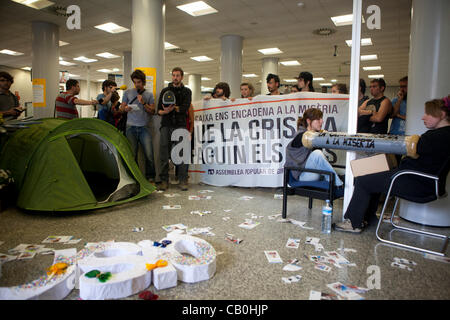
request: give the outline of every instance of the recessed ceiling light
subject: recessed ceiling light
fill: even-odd
[[[381,70],[381,66],[370,66],[368,67],[363,67],[363,70],[368,71],[370,71]]]
[[[243,74],[242,76],[247,78],[251,78],[258,77],[257,75],[252,73],[253,74]]]
[[[37,9],[42,9],[55,4],[53,2],[46,0],[11,0],[14,2],[25,5],[32,8]]]
[[[201,87],[201,90],[204,91],[211,91],[215,88],[209,87]]]
[[[81,76],[79,75],[68,73],[68,76],[71,78],[78,78]]]
[[[196,1],[198,2],[193,2],[188,4],[177,6],[177,8],[191,15],[192,16],[199,16],[216,13],[218,12],[217,10],[207,4],[203,1]]]
[[[68,66],[72,66],[77,64],[70,62],[69,62],[62,60],[60,60],[59,63],[61,65]]]
[[[112,70],[113,72],[117,72],[121,70],[118,68],[113,68]]]
[[[190,58],[196,61],[201,62],[209,61],[214,60],[206,56],[195,56],[197,57],[192,57]]]
[[[24,55],[24,53],[13,51],[8,49],[4,49],[0,51],[0,53],[9,55],[16,56]]]
[[[371,38],[362,38],[361,41],[361,46],[366,46],[373,45]],[[352,40],[347,40],[345,41],[350,48],[352,44]]]
[[[380,75],[368,75],[368,78],[384,78],[384,75],[382,74],[378,74]]]
[[[31,67],[24,67],[20,69],[24,70],[29,71],[31,70]]]
[[[119,58],[120,56],[113,54],[112,54],[108,52],[104,52],[102,53],[96,54],[96,56],[98,56],[109,59],[115,58]]]
[[[313,81],[322,81],[325,79],[322,77],[316,77],[318,78],[313,78]]]
[[[178,48],[179,48],[179,47],[167,42],[165,42],[165,50],[173,49]]]
[[[95,59],[92,59],[82,56],[75,58],[72,60],[81,61],[87,63],[95,62],[99,60]]]
[[[207,77],[202,77],[201,80],[204,81],[210,81],[211,79]]]
[[[113,71],[109,69],[99,69],[95,71],[106,73],[109,73]]]
[[[333,80],[329,80],[334,83],[334,82],[338,82],[337,81],[336,79],[331,79]]]
[[[331,81],[330,83],[320,83],[320,86],[332,86],[332,85]]]
[[[111,22],[95,26],[95,28],[111,33],[115,34],[125,32],[130,30],[124,27],[123,27]]]
[[[278,54],[283,53],[280,49],[276,48],[268,48],[264,49],[259,49],[258,51],[263,54],[266,55],[274,54]]]
[[[102,82],[106,80],[107,79],[98,79],[97,82]]]
[[[287,66],[298,66],[302,64],[298,63],[300,62],[296,60],[293,60],[289,61],[284,61],[280,62],[282,65]]]
[[[59,46],[61,47],[70,44],[66,42],[60,40],[59,42]]]
[[[295,79],[284,79],[284,81],[289,83],[292,82],[296,82],[299,80]]]
[[[371,55],[362,55],[361,57],[361,61],[377,60],[377,55],[375,54]]]
[[[348,15],[343,15],[339,16],[331,17],[331,19],[335,25],[335,26],[339,26],[352,25],[353,21],[353,14],[346,14]],[[362,17],[362,23],[364,23],[364,17]]]

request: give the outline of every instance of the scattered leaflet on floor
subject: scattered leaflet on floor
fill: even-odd
[[[272,251],[264,251],[265,254],[267,259],[268,259],[269,263],[281,263],[283,262],[277,251],[276,251],[270,250]]]

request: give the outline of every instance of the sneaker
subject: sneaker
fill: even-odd
[[[333,224],[333,228],[337,231],[347,232],[352,233],[361,233],[363,229],[361,228],[353,228],[353,227],[350,220],[347,220]]]
[[[159,187],[159,191],[160,190],[164,191],[168,189],[168,182],[166,181],[162,181]]]
[[[154,185],[155,185],[155,181],[154,178],[149,178],[148,181],[150,183]]]
[[[187,181],[183,181],[185,182],[180,182],[180,189],[183,191],[187,191],[188,189],[188,185]]]

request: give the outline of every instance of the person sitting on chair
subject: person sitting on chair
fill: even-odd
[[[400,170],[413,170],[422,172],[428,174],[437,175],[447,160],[450,156],[450,105],[448,97],[443,99],[436,99],[425,103],[425,113],[422,119],[426,128],[429,129],[420,138],[417,144],[417,150],[418,158],[404,157],[397,169],[357,177],[355,180],[355,188],[350,202],[344,215],[345,221],[334,224],[335,230],[354,233],[360,233],[369,222],[373,222],[377,220],[376,213],[381,193],[387,193],[391,181],[391,177]],[[404,194],[420,196],[435,193],[434,181],[419,176],[405,175],[399,177],[392,190],[393,194]]]
[[[318,132],[320,131],[323,123],[323,113],[321,110],[314,108],[310,108],[303,113],[303,117],[298,119],[298,130],[297,134],[294,138],[288,145],[286,149],[286,161],[285,166],[290,167],[299,167],[307,169],[313,169],[333,172],[335,175],[335,186],[342,189],[343,183],[323,153],[321,149],[312,150],[302,145],[302,140],[303,134],[308,130],[312,130]],[[315,181],[320,180],[320,175],[316,173],[306,172],[292,171],[292,176],[296,179],[302,181]],[[325,180],[329,182],[329,175],[325,176]]]

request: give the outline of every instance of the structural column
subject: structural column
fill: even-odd
[[[450,26],[448,15],[450,4],[449,0],[435,0],[431,1],[421,0],[412,0],[412,7],[408,78],[408,92],[406,122],[406,135],[421,134],[427,130],[421,119],[424,112],[424,103],[432,99],[446,97],[449,93],[450,74],[447,69],[450,64],[450,44],[448,40],[450,36]],[[400,208],[400,215],[406,219],[428,225],[450,226],[450,215],[448,209],[450,205],[450,197],[445,197],[429,204],[419,205],[401,201]],[[450,174],[447,180],[447,186],[450,186]]]
[[[133,86],[130,76],[132,72],[132,55],[131,51],[126,51],[124,52],[123,53],[123,79],[124,83],[128,88],[132,88]]]
[[[159,98],[159,94],[164,86],[164,69],[165,59],[164,55],[165,31],[165,11],[166,9],[165,0],[132,0],[132,24],[131,28],[132,36],[132,70],[139,68],[150,68],[145,70],[152,72],[156,70],[156,77],[153,79],[147,79],[147,90],[152,91],[155,99],[155,104],[157,104]],[[156,172],[156,181],[159,181],[160,165],[159,153],[160,127],[161,117],[157,116],[153,116],[149,126],[151,130],[153,143],[155,168]],[[153,90],[152,82],[156,83],[156,90]]]
[[[266,81],[267,75],[270,73],[279,75],[278,74],[278,68],[279,58],[273,57],[267,57],[269,58],[265,58],[262,60],[262,64],[261,85],[261,94],[264,95],[269,93],[268,89],[267,88]]]
[[[189,74],[189,78],[188,82],[190,90],[191,88],[192,94],[192,103],[202,100],[201,89],[201,75],[199,74]]]
[[[220,70],[220,76],[221,82],[225,82],[229,84],[231,92],[230,98],[240,98],[240,86],[242,78],[242,59],[243,41],[243,37],[236,35],[226,35],[221,37],[221,47]]]
[[[34,21],[32,24],[32,78],[36,80],[36,88],[44,88],[45,104],[36,103],[35,99],[33,99],[33,112],[34,118],[46,118],[54,116],[55,101],[59,91],[59,27],[53,23]],[[36,97],[41,95],[37,94]],[[36,93],[41,93],[37,91]]]

